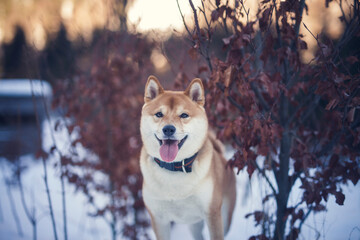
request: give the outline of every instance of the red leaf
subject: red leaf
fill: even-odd
[[[255,165],[251,160],[249,161],[248,162],[247,167],[247,171],[249,175],[249,178],[251,178],[253,173],[254,173],[255,169]]]
[[[272,9],[270,8],[266,8],[268,9],[265,9],[262,15],[262,16],[259,20],[259,25],[261,30],[264,31],[268,28],[268,22],[270,14],[272,11]]]
[[[346,58],[346,61],[350,63],[351,64],[353,64],[360,61],[358,59],[356,56],[350,56]]]
[[[337,192],[333,195],[335,195],[336,201],[337,204],[342,205],[344,204],[345,196],[342,192]]]
[[[307,43],[304,41],[300,41],[300,48],[301,50],[305,50],[309,47],[307,47]]]
[[[59,128],[61,123],[60,119],[59,121],[58,119],[55,124],[54,129],[56,131],[61,130]]]
[[[231,41],[234,37],[232,34],[230,37],[224,38],[221,40],[223,41],[225,45],[229,45],[231,42]]]
[[[234,73],[234,69],[233,65],[230,65],[225,71],[225,77],[224,84],[227,89],[230,85],[232,81]]]
[[[260,222],[264,219],[265,215],[264,212],[260,211],[256,211],[252,213],[250,213],[245,215],[245,218],[249,218],[250,216],[254,215],[255,221],[256,221],[256,225],[260,224]]]
[[[198,53],[196,47],[192,47],[188,52],[188,53],[191,58],[191,59],[196,60],[198,55]]]
[[[54,152],[57,148],[55,145],[53,146],[52,146],[50,150],[50,154],[53,154]]]
[[[319,43],[320,48],[322,53],[323,53],[324,57],[328,57],[331,53],[331,48],[327,45],[323,43]]]
[[[255,221],[259,224],[260,222],[264,217],[264,212],[260,211],[255,211],[257,212],[254,212]]]
[[[347,120],[351,123],[354,121],[355,111],[355,107],[354,107],[348,112],[347,116]]]
[[[332,99],[327,105],[325,108],[326,110],[330,110],[336,107],[338,103],[338,100],[336,99]]]

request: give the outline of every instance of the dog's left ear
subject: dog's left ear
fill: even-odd
[[[145,103],[150,101],[156,97],[164,92],[164,90],[159,81],[155,76],[150,75],[145,86],[145,90],[144,101]]]
[[[197,78],[196,78],[192,80],[190,84],[187,88],[184,93],[188,96],[190,97],[190,99],[198,103],[199,105],[204,106],[205,102],[204,89],[201,79]]]

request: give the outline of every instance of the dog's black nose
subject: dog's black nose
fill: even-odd
[[[166,125],[163,129],[162,128],[163,132],[165,135],[166,136],[170,137],[171,136],[175,133],[176,129],[173,125]]]

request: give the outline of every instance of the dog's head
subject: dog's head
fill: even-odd
[[[141,124],[141,135],[144,146],[148,154],[167,162],[180,161],[193,155],[198,152],[206,139],[208,127],[208,122],[204,107],[205,100],[204,97],[204,89],[201,80],[197,78],[193,80],[185,91],[165,91],[155,76],[150,76],[145,87],[144,105],[142,109]]]

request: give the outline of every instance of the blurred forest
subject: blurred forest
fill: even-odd
[[[223,141],[234,149],[235,153],[228,164],[238,172],[245,168],[250,177],[256,171],[266,180],[270,192],[263,200],[264,208],[248,214],[247,218],[254,217],[256,226],[260,228],[259,234],[250,239],[297,239],[309,214],[326,210],[324,203],[333,194],[338,204],[344,204],[343,185],[351,182],[355,186],[360,178],[360,55],[360,6],[358,1],[340,1],[321,0],[309,3],[305,0],[263,1],[246,2],[241,0],[227,1],[185,1],[191,13],[185,17],[178,2],[180,20],[184,26],[183,32],[170,30],[166,37],[160,38],[155,31],[137,31],[136,24],[128,23],[128,13],[135,2],[126,0],[100,1],[96,3],[61,1],[29,0],[17,6],[24,16],[20,22],[13,1],[7,0],[0,3],[0,44],[0,78],[18,78],[41,79],[48,81],[54,88],[52,106],[58,116],[53,124],[54,132],[66,130],[68,147],[63,149],[54,142],[50,149],[39,149],[35,156],[46,163],[51,155],[57,159],[55,166],[60,172],[60,181],[70,183],[87,196],[88,202],[97,210],[90,215],[105,219],[110,228],[112,239],[147,239],[149,224],[141,197],[141,176],[138,163],[141,141],[138,127],[146,78],[151,74],[158,76],[166,88],[183,89],[192,77],[202,77],[207,90],[206,106],[211,124]],[[288,200],[296,181],[300,183],[303,196],[298,203],[290,206]],[[63,214],[64,235],[67,240],[65,190],[62,204]],[[21,167],[14,170],[17,186],[21,187]],[[106,206],[98,206],[96,197],[100,194],[108,200]],[[36,240],[36,218],[28,214],[34,228],[33,236]],[[55,220],[52,216],[54,239],[58,239]],[[79,144],[90,153],[83,155],[78,152]],[[276,204],[276,210],[265,211],[269,206]],[[51,195],[47,193],[51,214]]]

